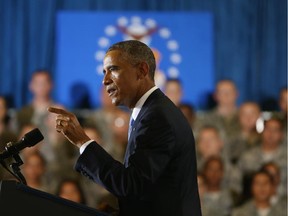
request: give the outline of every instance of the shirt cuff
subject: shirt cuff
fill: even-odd
[[[94,141],[95,140],[90,140],[86,142],[80,147],[80,154],[82,154],[88,145]]]

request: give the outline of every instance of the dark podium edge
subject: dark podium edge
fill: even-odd
[[[2,193],[2,188],[4,184],[10,184],[12,187],[14,184],[15,189],[32,195],[37,196],[50,201],[56,202],[58,203],[69,207],[78,209],[78,210],[86,212],[90,214],[94,214],[100,216],[110,216],[110,214],[98,211],[98,210],[80,203],[76,203],[72,201],[65,199],[49,193],[35,189],[21,183],[14,180],[3,180],[5,181],[0,181],[0,193]]]

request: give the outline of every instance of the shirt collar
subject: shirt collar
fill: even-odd
[[[153,87],[144,94],[138,101],[133,109],[131,116],[135,121],[143,105],[149,96],[157,89],[159,88],[156,86]]]

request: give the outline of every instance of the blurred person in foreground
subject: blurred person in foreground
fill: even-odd
[[[279,110],[272,113],[273,115],[281,119],[283,125],[283,129],[285,136],[285,140],[287,141],[287,128],[288,116],[287,118],[288,110],[288,91],[287,87],[282,87],[279,93],[278,105],[279,103]],[[287,142],[285,143],[287,144]]]
[[[104,58],[104,74],[103,83],[114,105],[124,105],[132,110],[129,139],[124,160],[124,164],[114,159],[98,144],[86,135],[75,115],[62,109],[51,107],[47,110],[56,114],[56,130],[64,135],[73,144],[79,147],[81,154],[77,161],[75,169],[102,186],[119,198],[119,216],[148,216],[202,216],[198,191],[196,158],[194,137],[190,126],[182,112],[155,86],[154,75],[156,66],[154,56],[150,48],[142,42],[135,40],[130,40],[113,44],[108,50]]]
[[[280,181],[281,186],[287,195],[287,145],[283,143],[283,126],[281,120],[274,117],[264,121],[264,129],[261,135],[261,140],[260,145],[250,149],[243,153],[240,158],[237,164],[238,167],[242,176],[243,181],[243,185],[245,185],[245,178],[249,180],[249,176],[254,172],[258,170],[265,164],[270,162],[274,162],[279,167],[281,176],[281,183]]]
[[[224,173],[222,182],[222,186],[229,190],[237,195],[240,191],[241,187],[240,174],[233,164],[230,163],[226,154],[225,153],[225,145],[223,140],[223,136],[220,132],[215,126],[205,125],[200,129],[196,139],[197,153],[197,162],[198,170],[203,170],[203,167],[209,158],[213,157],[217,157],[221,158],[225,172]]]
[[[230,138],[235,136],[239,130],[238,111],[237,101],[238,97],[238,90],[233,80],[224,79],[217,82],[215,92],[214,90],[213,96],[216,103],[216,107],[203,113],[202,115],[197,115],[197,120],[195,123],[195,129],[197,134],[199,129],[204,125],[202,124],[207,124],[212,125],[217,127],[225,137],[224,138],[225,144]]]
[[[226,146],[226,150],[227,156],[228,156],[231,163],[236,164],[243,153],[248,150],[256,146],[260,146],[260,138],[261,138],[260,134],[257,130],[257,122],[261,117],[261,112],[260,107],[257,103],[250,101],[249,102],[245,102],[240,105],[239,109],[239,113],[238,115],[240,127],[239,131],[227,142]]]
[[[180,79],[176,78],[170,78],[166,80],[164,87],[164,92],[167,97],[177,106],[179,107],[179,106],[182,101],[183,93],[183,89],[182,84]]]
[[[39,151],[35,151],[28,154],[24,156],[26,157],[23,157],[23,163],[24,161],[23,168],[23,176],[24,176],[27,183],[27,186],[43,191],[51,193],[52,192],[51,187],[51,182],[47,181],[46,174],[46,162],[44,157]]]
[[[268,172],[272,177],[273,179],[273,194],[270,200],[271,204],[274,205],[279,205],[277,204],[282,203],[286,206],[284,207],[287,208],[287,191],[284,191],[288,189],[287,188],[285,189],[281,183],[281,172],[279,167],[276,163],[272,162],[268,162],[262,166],[260,170]]]
[[[16,122],[18,131],[20,131],[23,126],[31,123],[37,126],[41,124],[48,114],[46,111],[47,107],[53,104],[53,100],[51,96],[53,85],[52,79],[49,71],[40,69],[33,72],[32,76],[29,83],[29,90],[32,94],[32,98],[30,102],[18,110],[16,114]]]
[[[180,103],[179,106],[180,109],[183,113],[186,118],[190,124],[192,129],[194,129],[194,125],[196,118],[196,111],[193,105],[189,103]]]
[[[0,95],[0,152],[4,151],[6,145],[10,142],[15,142],[17,141],[17,137],[16,133],[12,130],[11,125],[10,117],[8,113],[8,108],[7,101],[5,97]],[[0,180],[14,179],[14,177],[0,165]],[[11,159],[8,159],[3,162],[9,167],[9,164],[12,162]]]
[[[206,181],[206,191],[203,197],[202,202],[204,206],[214,213],[209,216],[226,216],[230,215],[231,209],[233,205],[233,199],[232,194],[228,186],[224,187],[222,186],[224,178],[225,170],[223,161],[221,157],[215,156],[210,156],[205,162],[202,172],[204,177]]]
[[[50,73],[51,72],[43,69],[39,69],[34,71],[30,80],[29,85],[29,89],[32,95],[31,101],[18,110],[17,110],[15,118],[17,131],[19,134],[25,125],[32,124],[39,128],[45,138],[44,141],[45,145],[41,145],[39,150],[43,155],[48,163],[56,161],[55,154],[56,156],[53,146],[55,130],[52,131],[52,137],[51,134],[51,130],[49,124],[49,113],[47,113],[47,107],[52,106],[56,106],[55,102],[52,97],[53,81]],[[61,105],[57,104],[57,106],[63,107]]]
[[[55,194],[60,197],[71,201],[85,205],[87,205],[86,200],[86,195],[84,191],[83,187],[80,182],[76,179],[70,178],[63,178],[58,184]]]

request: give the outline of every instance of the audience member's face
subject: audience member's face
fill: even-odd
[[[211,160],[207,166],[205,170],[205,167],[203,172],[206,178],[207,184],[209,186],[216,186],[216,187],[220,186],[222,180],[223,174],[223,168],[221,163],[217,160]]]
[[[216,85],[215,100],[217,101],[218,105],[228,106],[235,105],[238,95],[235,85],[232,82],[228,81],[221,81]]]
[[[190,124],[194,124],[193,123],[195,119],[195,116],[193,112],[191,112],[191,111],[188,107],[182,106],[180,108],[182,112]]]
[[[23,172],[26,179],[36,180],[40,180],[45,171],[45,167],[42,160],[41,159],[38,155],[34,154],[31,154],[25,158],[25,161],[23,167]]]
[[[141,83],[140,76],[142,72],[139,68],[139,65],[133,66],[122,52],[118,50],[112,50],[105,55],[104,62],[104,74],[103,83],[106,87],[106,90],[114,105],[124,105],[130,108],[133,108],[139,99],[139,91],[141,91],[139,83]]]
[[[281,111],[285,112],[286,113],[287,113],[287,109],[288,97],[288,90],[286,89],[287,90],[282,90],[280,94],[279,106],[280,106]]]
[[[3,120],[7,112],[6,103],[5,99],[1,97],[0,98],[0,121]]]
[[[168,98],[176,105],[178,106],[180,104],[182,97],[182,89],[179,83],[175,81],[170,81],[165,84],[165,93]]]
[[[198,148],[201,155],[206,158],[210,156],[219,155],[220,155],[223,146],[223,142],[220,137],[218,133],[218,132],[211,128],[205,128],[200,131],[198,135]]]
[[[268,120],[265,124],[263,133],[262,134],[263,143],[268,144],[272,146],[273,145],[277,145],[281,143],[283,136],[283,131],[281,127],[281,124],[276,120]]]
[[[70,182],[65,182],[62,186],[59,193],[59,196],[65,199],[66,199],[79,203],[81,203],[81,195],[78,189],[74,183]]]
[[[43,73],[37,73],[39,74],[35,74],[32,79],[30,85],[30,91],[33,93],[34,97],[39,98],[48,98],[50,97],[50,93],[52,89],[52,84],[50,79],[48,75],[49,74]]]
[[[252,130],[256,128],[256,123],[259,118],[261,113],[259,108],[256,104],[252,103],[245,103],[243,104],[242,104],[239,110],[239,120],[242,127],[243,128],[250,130]]]
[[[273,192],[273,187],[272,183],[267,175],[263,174],[259,174],[255,176],[252,182],[252,192],[254,199],[260,202],[266,201],[264,202],[269,202],[271,196]]]

